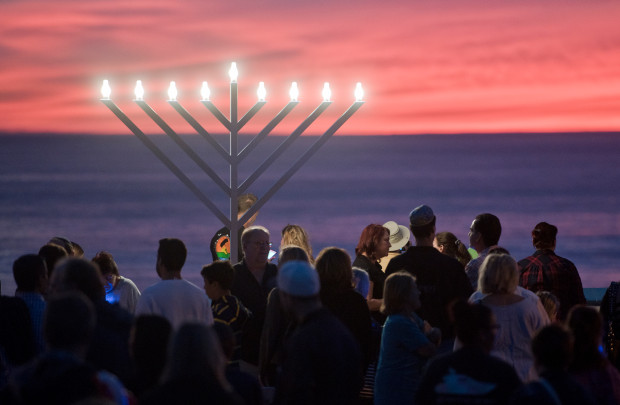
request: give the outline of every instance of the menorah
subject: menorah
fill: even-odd
[[[110,98],[111,90],[108,80],[104,80],[101,91],[102,101],[128,128],[229,230],[230,256],[231,260],[236,260],[240,248],[237,244],[240,224],[245,224],[328,140],[363,104],[363,91],[361,83],[357,83],[354,91],[355,101],[281,176],[257,201],[248,211],[238,219],[237,197],[246,191],[269,167],[328,107],[332,103],[329,83],[325,83],[322,92],[323,101],[284,140],[245,181],[239,184],[238,173],[239,165],[255,148],[293,109],[298,103],[299,92],[297,83],[293,82],[289,91],[290,101],[239,153],[238,148],[238,136],[240,131],[266,103],[266,90],[264,82],[260,82],[257,92],[258,100],[239,120],[238,111],[238,71],[234,61],[229,71],[230,83],[230,119],[226,117],[210,100],[210,90],[207,82],[203,82],[201,90],[202,103],[211,113],[229,132],[229,151],[225,150],[220,144],[177,100],[178,91],[173,80],[168,89],[168,102],[195,131],[204,138],[229,165],[229,184],[225,183],[220,177],[144,100],[144,89],[139,79],[136,84],[134,101],[185,153],[197,166],[201,168],[228,197],[230,206],[228,218],[165,153],[151,140],[138,127]]]

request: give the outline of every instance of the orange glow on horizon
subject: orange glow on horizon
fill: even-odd
[[[99,100],[102,80],[109,79],[112,99],[146,132],[161,133],[132,102],[136,80],[143,80],[146,101],[181,134],[194,132],[166,103],[169,84],[175,80],[179,101],[212,133],[224,132],[200,103],[202,82],[208,81],[213,102],[227,115],[230,62],[236,62],[239,70],[239,105],[241,114],[255,102],[258,82],[265,82],[268,102],[245,131],[257,131],[288,102],[291,83],[298,82],[300,104],[273,133],[289,132],[322,101],[323,82],[329,82],[334,103],[307,133],[318,133],[352,104],[357,81],[363,83],[365,105],[337,133],[367,135],[431,133],[587,131],[620,131],[620,30],[617,23],[620,3],[611,1],[569,2],[557,0],[490,3],[482,0],[448,0],[440,3],[393,0],[321,3],[309,1],[268,0],[260,3],[246,1],[210,4],[194,0],[171,2],[152,0],[94,2],[27,0],[3,3],[0,30],[0,112],[0,132],[128,134],[127,130]]]

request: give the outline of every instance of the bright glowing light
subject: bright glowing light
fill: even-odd
[[[141,80],[137,80],[134,92],[135,94],[136,100],[143,100],[144,94],[144,88],[143,88]]]
[[[173,81],[171,81],[168,90],[168,96],[170,101],[176,101],[178,94],[178,93],[175,82]]]
[[[361,82],[358,82],[356,85],[354,93],[356,101],[358,102],[363,100],[364,94],[364,90],[363,90]]]
[[[104,99],[110,99],[111,91],[108,80],[103,80],[103,84],[101,88],[101,92],[103,100]]]
[[[329,102],[331,98],[331,90],[328,82],[325,82],[324,85],[322,92],[323,101],[325,102]]]
[[[291,87],[289,93],[291,101],[298,101],[299,94],[299,90],[297,84],[297,82],[292,82]]]
[[[232,62],[231,67],[229,71],[229,76],[231,80],[231,83],[236,83],[238,78],[238,72],[236,64],[236,62]]]
[[[203,101],[208,101],[210,98],[211,92],[207,82],[205,81],[203,81],[200,93]]]
[[[257,90],[258,101],[265,101],[266,93],[264,82],[259,82],[259,86]]]

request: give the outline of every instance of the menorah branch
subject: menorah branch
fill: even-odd
[[[281,155],[330,105],[331,91],[327,82],[322,91],[323,100],[319,105],[259,166],[239,187],[238,180],[239,165],[256,147],[292,110],[298,103],[299,92],[296,81],[292,83],[289,93],[291,100],[239,153],[238,136],[239,132],[257,113],[265,104],[266,91],[264,82],[260,82],[257,92],[258,100],[250,110],[239,120],[238,115],[238,88],[237,81],[238,71],[234,62],[229,72],[230,78],[230,118],[226,118],[222,112],[210,101],[210,90],[207,83],[203,81],[201,91],[202,103],[229,132],[229,151],[225,150],[209,133],[177,100],[177,91],[175,82],[171,82],[168,92],[170,104],[199,135],[203,136],[226,161],[229,165],[229,184],[227,185],[208,164],[143,100],[144,92],[141,81],[137,81],[135,91],[135,101],[142,109],[185,153],[194,162],[222,189],[229,199],[229,217],[227,218],[209,198],[110,100],[111,89],[106,79],[102,87],[102,102],[135,134],[176,177],[198,197],[229,230],[230,260],[236,260],[238,249],[238,236],[240,224],[245,224],[328,140],[362,105],[363,89],[358,82],[354,92],[356,100],[319,138],[316,142],[299,157],[295,162],[251,208],[238,218],[237,211],[238,196],[248,189]]]

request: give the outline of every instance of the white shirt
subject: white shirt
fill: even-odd
[[[172,280],[162,280],[144,290],[138,302],[135,313],[136,317],[142,314],[153,314],[163,316],[171,323],[173,330],[177,330],[184,322],[192,322],[205,323],[208,325],[213,325],[213,317],[210,300],[204,290],[190,282],[182,279],[176,279]]]
[[[542,317],[546,322],[546,324],[549,323],[549,318],[547,313],[539,298],[535,293],[520,286],[516,286],[518,287],[514,293],[524,298],[529,302],[536,306]],[[483,294],[479,289],[470,296],[468,300],[470,303],[482,300],[487,294]]]
[[[132,280],[120,276],[115,287],[110,291],[106,293],[106,300],[113,304],[118,303],[123,308],[133,314],[140,296],[140,292]]]

